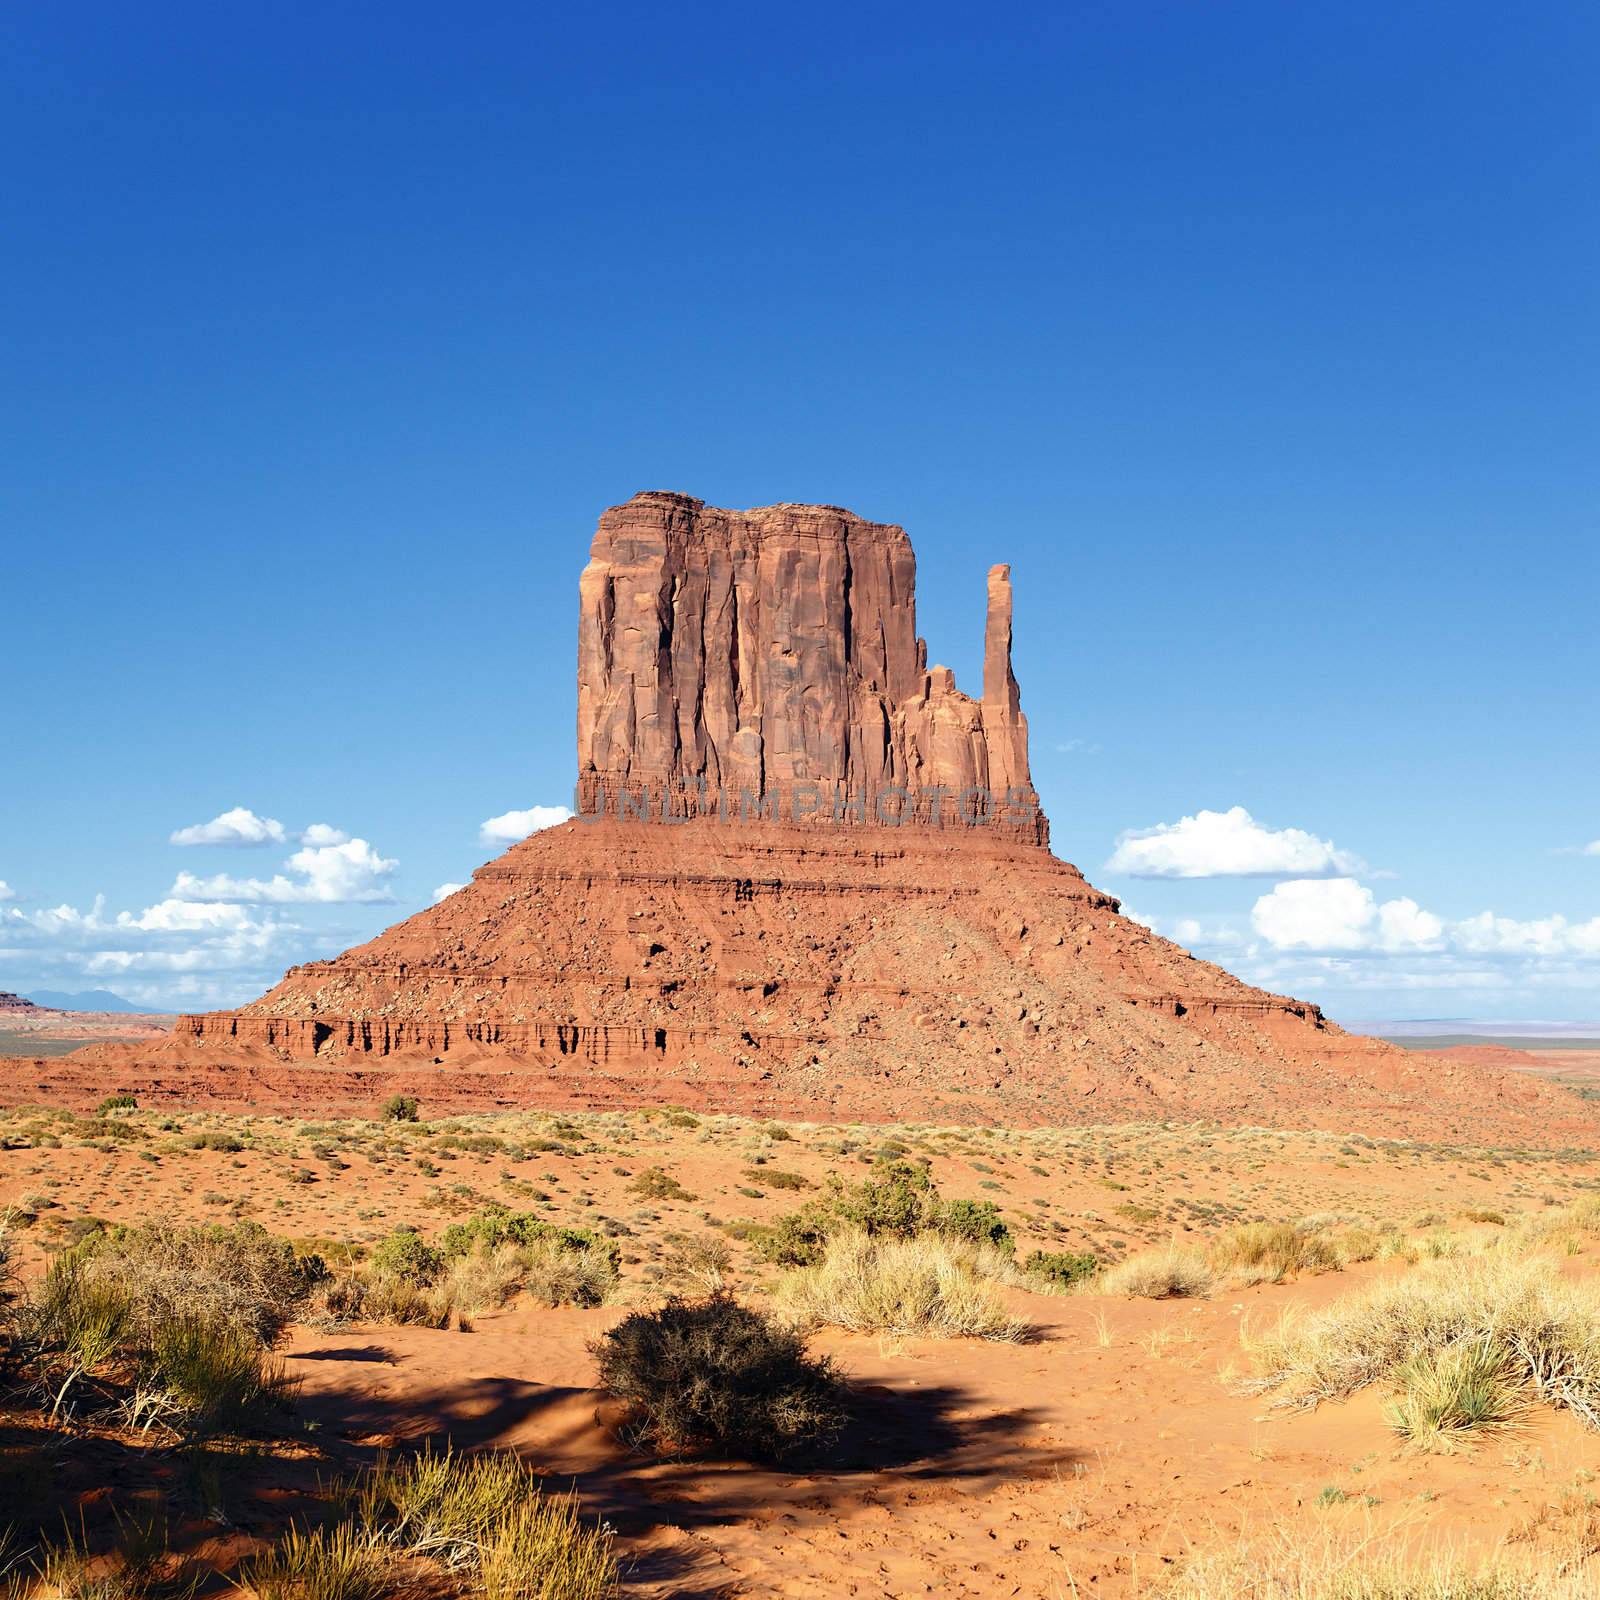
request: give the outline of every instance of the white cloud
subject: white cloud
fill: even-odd
[[[1600,956],[1600,916],[1581,923],[1572,923],[1560,915],[1534,920],[1522,920],[1500,917],[1486,911],[1452,925],[1455,943],[1463,950],[1480,953],[1500,953],[1545,956]]]
[[[1275,949],[1335,951],[1371,950],[1413,950],[1436,947],[1443,930],[1442,922],[1406,897],[1379,904],[1370,889],[1350,877],[1293,880],[1280,883],[1257,901],[1251,913],[1254,930]]]
[[[299,842],[308,846],[320,847],[341,845],[349,841],[350,836],[342,831],[324,823],[315,823],[296,836]]]
[[[365,903],[391,901],[394,897],[383,881],[390,876],[399,862],[379,856],[367,841],[355,837],[338,844],[308,845],[290,856],[285,864],[297,879],[278,874],[270,879],[232,877],[223,873],[205,879],[186,872],[180,873],[169,893],[172,899],[197,902],[222,901],[285,903]]]
[[[446,882],[438,886],[433,892],[432,903],[437,904],[466,887],[463,883]]]
[[[171,834],[170,843],[184,847],[216,845],[238,847],[253,847],[286,843],[287,836],[281,823],[273,819],[258,816],[248,808],[234,807],[208,822],[180,828]]]
[[[1224,812],[1204,810],[1175,822],[1120,834],[1106,871],[1147,878],[1200,878],[1241,876],[1280,876],[1304,879],[1349,874],[1366,870],[1359,858],[1299,828],[1272,830],[1257,822],[1244,807],[1235,806]]]
[[[238,904],[218,903],[207,904],[168,898],[148,908],[136,917],[127,912],[118,913],[115,926],[146,931],[169,932],[211,930],[237,930],[253,926],[249,914]]]
[[[1372,891],[1351,878],[1324,880],[1295,880],[1282,883],[1256,901],[1251,920],[1257,933],[1275,950],[1399,952],[1446,950],[1463,956],[1558,957],[1582,959],[1600,957],[1600,916],[1576,923],[1560,915],[1526,920],[1500,916],[1488,911],[1448,923],[1407,897],[1378,903]]]
[[[1600,856],[1600,840],[1596,840],[1582,847],[1582,853],[1586,855]]]
[[[18,897],[15,891],[4,881],[0,879],[0,903],[16,900]]]
[[[573,816],[572,810],[563,805],[537,805],[525,810],[513,810],[486,820],[480,826],[480,842],[486,846],[504,845],[517,842],[534,832],[565,822]]]

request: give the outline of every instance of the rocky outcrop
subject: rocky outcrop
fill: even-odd
[[[687,496],[647,492],[603,514],[580,585],[577,724],[580,810],[617,812],[623,796],[655,817],[774,809],[786,820],[895,825],[982,823],[1043,844],[1048,834],[1028,772],[1027,730],[1011,665],[1011,593],[1008,567],[989,572],[984,698],[962,695],[948,669],[926,666],[926,647],[916,628],[914,556],[903,528],[866,521],[836,507],[783,505],[742,512],[719,510]]]
[[[11,992],[0,992],[0,1015],[11,1016],[21,1015],[30,1017],[43,1015],[46,1009],[30,1000]]]

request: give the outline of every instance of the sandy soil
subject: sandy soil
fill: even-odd
[[[1600,1470],[1600,1438],[1551,1413],[1460,1456],[1422,1456],[1401,1449],[1374,1396],[1294,1416],[1238,1393],[1241,1327],[1267,1325],[1288,1307],[1322,1303],[1397,1267],[1368,1265],[1283,1285],[1224,1291],[1208,1301],[1151,1302],[1014,1293],[1038,1334],[1023,1346],[816,1335],[857,1387],[862,1415],[826,1464],[772,1471],[738,1463],[658,1463],[630,1454],[608,1430],[586,1343],[628,1309],[549,1310],[520,1301],[461,1332],[392,1327],[294,1328],[284,1351],[315,1441],[299,1475],[364,1461],[388,1443],[428,1439],[515,1445],[617,1527],[632,1596],[1144,1595],[1188,1552],[1275,1530],[1371,1529],[1388,1539],[1486,1549],[1510,1537],[1564,1538],[1555,1508]],[[768,1218],[794,1207],[809,1191],[775,1185],[855,1175],[881,1150],[928,1154],[944,1194],[998,1200],[1026,1249],[1092,1249],[1108,1257],[1186,1232],[1200,1239],[1235,1220],[1335,1211],[1414,1228],[1494,1229],[1463,1214],[1535,1212],[1584,1192],[1596,1176],[1589,1152],[1492,1151],[1189,1125],[1036,1131],[824,1128],[656,1113],[472,1116],[416,1126],[127,1111],[103,1122],[35,1108],[0,1116],[0,1205],[11,1208],[24,1271],[35,1271],[86,1214],[113,1220],[253,1216],[278,1232],[359,1246],[405,1221],[430,1232],[492,1200],[615,1234],[632,1303],[652,1303],[669,1283],[672,1241],[734,1218]],[[282,1505],[294,1464],[211,1535],[220,1551]],[[649,1167],[672,1174],[688,1197],[644,1202],[629,1187]],[[774,1273],[740,1252],[735,1283],[758,1300]],[[112,1459],[97,1469],[107,1484],[136,1469]]]

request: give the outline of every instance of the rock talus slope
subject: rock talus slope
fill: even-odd
[[[1052,854],[1028,765],[1028,729],[1011,663],[1012,589],[1007,566],[988,571],[982,697],[963,694],[917,636],[914,556],[904,532],[825,505],[720,511],[686,496],[645,493],[603,514],[580,585],[577,742],[579,818],[517,843],[453,896],[333,960],[293,968],[270,993],[236,1011],[185,1017],[161,1047],[100,1047],[58,1069],[106,1084],[110,1067],[152,1095],[270,1104],[360,1104],[387,1090],[421,1090],[433,1106],[662,1103],[823,1118],[1031,1123],[1185,1117],[1490,1138],[1593,1134],[1594,1116],[1579,1101],[1520,1077],[1437,1060],[1343,1033],[1311,1005],[1254,989],[1121,916],[1117,903]],[[5,1092],[49,1092],[22,1073]]]

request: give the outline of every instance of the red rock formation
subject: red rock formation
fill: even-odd
[[[1011,601],[1007,568],[990,572],[983,701],[960,694],[946,668],[926,669],[926,648],[916,631],[914,555],[902,528],[864,521],[839,508],[789,505],[731,513],[683,495],[648,493],[604,513],[579,585],[578,736],[580,810],[617,812],[621,795],[680,816],[775,807],[783,819],[832,823],[906,817],[954,821],[975,814],[1041,843],[1047,833],[1028,771],[1027,732],[1010,663]]]
[[[672,1101],[722,1109],[826,1117],[1029,1123],[1201,1116],[1439,1135],[1594,1127],[1588,1107],[1525,1079],[1454,1068],[1334,1028],[1314,1006],[1254,989],[1119,915],[1118,903],[1048,852],[1028,770],[1027,726],[1012,668],[1010,570],[989,570],[983,699],[963,695],[916,637],[913,557],[904,533],[827,506],[720,512],[681,495],[644,494],[604,514],[580,586],[578,754],[583,817],[519,842],[454,895],[333,960],[294,968],[272,992],[237,1011],[182,1018],[169,1045],[103,1047],[54,1071],[106,1067],[103,1080],[155,1099],[197,1095],[210,1062],[215,1093],[273,1103],[345,1103],[424,1076],[430,1104],[584,1105]],[[785,803],[778,819],[739,819],[738,790]],[[968,792],[977,787],[1025,801],[999,823]],[[806,785],[827,790],[830,803],[797,818],[788,807]],[[650,821],[617,808],[648,789]]]

